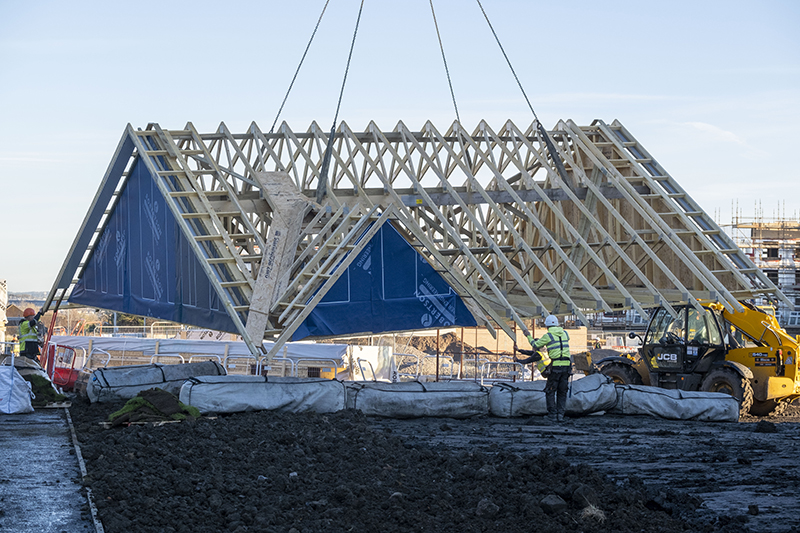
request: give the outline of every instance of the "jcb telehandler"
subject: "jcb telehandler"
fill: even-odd
[[[800,373],[798,369],[798,350],[800,346],[800,336],[793,338],[782,329],[773,315],[745,302],[741,302],[744,310],[731,312],[719,303],[703,303],[704,313],[691,306],[676,306],[677,316],[673,317],[665,307],[658,308],[652,315],[637,355],[633,357],[612,356],[588,363],[590,367],[612,378],[615,382],[625,384],[642,384],[673,389],[728,393],[740,401],[740,413],[764,416],[781,413],[789,403],[800,397]],[[639,337],[631,331],[629,338]]]

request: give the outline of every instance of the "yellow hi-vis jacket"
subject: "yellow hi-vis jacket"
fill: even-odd
[[[25,352],[25,347],[27,342],[38,343],[38,330],[36,326],[31,326],[28,320],[26,319],[19,323],[19,340],[20,352]]]
[[[544,335],[533,343],[532,347],[537,348],[547,347],[547,358],[552,361],[552,365],[554,369],[560,367],[570,367],[571,363],[569,344],[569,335],[559,326],[548,327],[548,333]]]

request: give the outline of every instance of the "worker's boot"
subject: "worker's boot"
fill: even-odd
[[[554,413],[548,413],[545,418],[546,421],[553,423],[558,421],[558,418],[556,414]]]
[[[564,422],[565,418],[565,416],[563,413],[559,413],[557,416],[557,421],[560,422]]]

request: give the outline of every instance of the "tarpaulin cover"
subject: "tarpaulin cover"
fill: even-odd
[[[730,422],[737,422],[739,417],[739,405],[738,400],[728,394],[707,392],[687,391],[672,389],[664,389],[641,385],[616,385],[617,403],[612,413],[628,415],[646,415],[675,420],[688,420]]]
[[[137,161],[106,227],[97,241],[91,259],[69,298],[72,303],[189,324],[220,331],[238,332],[179,227],[144,163]]]
[[[187,380],[180,389],[180,402],[196,407],[202,413],[230,413],[260,410],[266,410],[299,413],[304,412],[330,413],[344,409],[346,393],[342,382],[336,380],[251,376],[204,376]]]
[[[463,382],[435,382],[431,383],[411,382],[386,383],[376,382],[347,382],[347,407],[360,410],[366,415],[396,418],[443,417],[463,419],[475,416],[485,416],[489,414],[488,403],[489,392],[486,388],[475,382],[461,381]]]
[[[538,380],[531,382],[494,383],[489,396],[489,407],[491,415],[505,418],[547,414],[545,388],[546,380]],[[594,374],[589,376],[571,381],[567,399],[566,412],[571,415],[583,415],[610,410],[614,407],[617,401],[617,394],[613,383],[610,378],[601,374]]]
[[[398,232],[390,223],[386,222],[295,332],[292,340],[298,340],[310,336],[328,336],[369,332],[373,333],[458,326],[470,327],[478,324],[461,299],[434,269]]]
[[[99,368],[93,372],[87,386],[86,392],[91,402],[104,402],[130,399],[138,395],[141,391],[153,388],[159,388],[177,396],[184,381],[190,377],[211,375],[216,376],[225,374],[224,368],[215,361],[204,361],[203,362],[169,365],[157,364],[123,366],[107,368]]]
[[[17,414],[30,413],[34,412],[31,401],[32,394],[31,390],[31,386],[20,374],[14,366],[2,366],[0,369],[0,413],[7,414]]]
[[[214,356],[219,359],[229,357],[253,357],[245,342],[237,341],[190,340],[178,339],[150,339],[130,337],[59,336],[54,335],[50,338],[52,344],[71,347],[76,349],[130,352],[141,352],[146,355],[173,355],[180,354],[186,357]],[[330,359],[339,360],[347,354],[348,345],[306,342],[284,343],[284,349],[280,351],[279,356],[297,359]],[[271,342],[264,340],[263,345],[267,352],[275,345]]]

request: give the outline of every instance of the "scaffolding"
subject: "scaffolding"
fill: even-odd
[[[734,241],[762,272],[776,285],[787,299],[776,302],[768,302],[761,299],[758,303],[764,305],[774,305],[776,317],[783,328],[800,331],[800,216],[788,217],[778,214],[771,217],[765,216],[762,208],[757,205],[754,217],[742,217],[737,208],[729,228]]]

